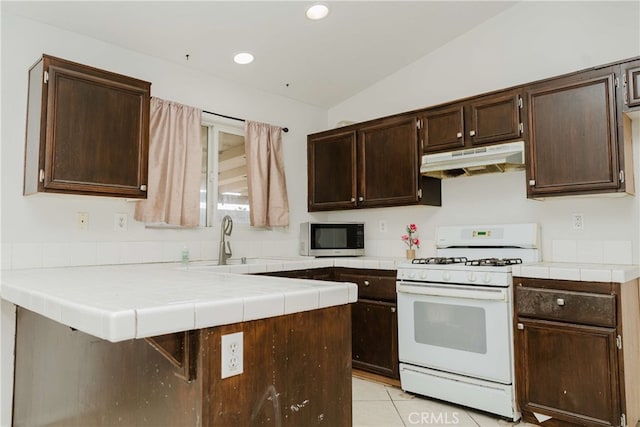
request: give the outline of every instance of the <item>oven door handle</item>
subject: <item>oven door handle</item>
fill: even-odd
[[[480,290],[476,287],[468,286],[458,286],[454,287],[450,286],[426,285],[410,285],[397,282],[397,292],[422,295],[448,297],[455,298],[481,300],[498,300],[507,301],[508,297],[507,289],[502,288],[487,288],[485,287]]]

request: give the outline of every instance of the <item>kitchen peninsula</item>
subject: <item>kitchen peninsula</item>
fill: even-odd
[[[358,298],[355,284],[234,274],[225,271],[249,272],[249,266],[219,267],[171,264],[132,265],[4,271],[2,279],[2,298],[18,305],[13,425],[241,425],[351,425],[351,339],[350,304]],[[222,379],[225,359],[222,336],[242,332],[240,356],[230,361],[236,374]]]

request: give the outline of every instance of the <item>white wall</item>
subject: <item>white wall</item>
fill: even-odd
[[[174,63],[143,55],[89,38],[4,13],[2,17],[2,116],[1,171],[2,235],[1,263],[2,269],[160,261],[178,261],[183,244],[188,244],[192,259],[217,259],[219,229],[179,230],[149,230],[133,220],[133,203],[115,198],[42,194],[22,197],[24,143],[28,68],[44,53],[120,73],[152,82],[152,95],[228,115],[266,122],[288,127],[290,132],[282,135],[290,206],[291,227],[279,230],[254,230],[236,225],[231,239],[235,256],[294,255],[297,247],[298,229],[294,226],[309,217],[306,211],[306,135],[326,128],[328,111],[223,81]],[[9,425],[11,415],[14,317],[14,306],[3,301],[1,308],[2,320],[2,357],[0,365],[2,399],[0,425]],[[129,213],[129,231],[113,232],[113,217],[116,212]],[[75,224],[77,212],[89,212],[89,231],[78,231]]]
[[[640,55],[640,2],[522,2],[414,63],[329,110],[330,128],[342,120],[360,121],[424,107]],[[435,226],[452,224],[538,222],[542,229],[543,256],[544,260],[599,262],[640,262],[640,197],[617,198],[567,198],[538,201],[526,199],[525,172],[508,173],[450,179],[442,182],[443,199],[441,208],[425,207],[407,207],[331,213],[329,219],[359,219],[367,222],[368,253],[374,255],[401,256],[405,248],[399,237],[405,225],[412,222],[418,224],[424,244],[418,254],[424,256],[433,255]],[[635,175],[640,190],[639,167],[640,135],[637,119],[634,126]],[[577,232],[571,228],[571,213],[584,213],[585,229]],[[388,233],[379,233],[378,220],[388,220]]]

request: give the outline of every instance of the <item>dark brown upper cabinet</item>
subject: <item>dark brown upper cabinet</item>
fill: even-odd
[[[418,148],[417,119],[413,116],[384,120],[361,127],[357,133],[359,154],[358,159],[358,170],[359,174],[358,189],[358,204],[362,207],[372,207],[413,204],[418,202],[420,197],[418,193],[419,169],[420,158]]]
[[[632,174],[624,170],[624,137],[617,132],[618,118],[616,107],[616,72],[620,67],[606,67],[544,81],[525,88],[525,100],[528,113],[529,148],[527,165],[528,197],[540,197],[579,194],[608,193],[628,190],[633,186]],[[630,186],[625,179],[626,175],[630,177]]]
[[[623,83],[623,111],[633,111],[640,110],[640,60],[629,62],[622,64],[621,72]]]
[[[352,130],[343,132],[328,132],[308,136],[307,152],[308,162],[308,211],[314,211],[348,209],[356,206],[357,188],[356,132]]]
[[[388,118],[374,120],[345,128],[314,134],[308,136],[308,211],[315,211],[408,205],[420,203],[440,205],[440,182],[434,179],[421,178],[419,171],[418,124],[416,116],[395,116]]]
[[[50,56],[45,55],[29,70],[29,85],[23,194],[27,195],[37,192],[47,192],[139,198],[145,198],[147,193],[150,87],[151,83]]]
[[[429,153],[455,150],[488,144],[493,144],[522,139],[523,126],[521,120],[522,99],[520,89],[499,92],[425,110],[421,118],[423,122],[422,127],[423,152]]]
[[[464,134],[464,107],[462,103],[455,104],[427,110],[422,117],[423,139],[423,152],[428,152],[447,151],[461,149],[465,147]]]

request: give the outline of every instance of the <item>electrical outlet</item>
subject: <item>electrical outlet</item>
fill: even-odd
[[[221,338],[221,377],[222,379],[243,373],[243,332],[233,333],[234,334],[223,335]]]
[[[77,229],[83,231],[84,231],[88,230],[89,216],[90,215],[86,212],[78,212],[77,215]]]
[[[114,230],[117,231],[126,231],[128,228],[128,214],[126,213],[115,213],[114,216]]]
[[[583,230],[584,228],[584,215],[580,213],[574,213],[572,216],[572,228],[575,230]]]
[[[379,223],[379,232],[384,233],[388,232],[387,231],[387,221],[385,220],[380,220]]]

